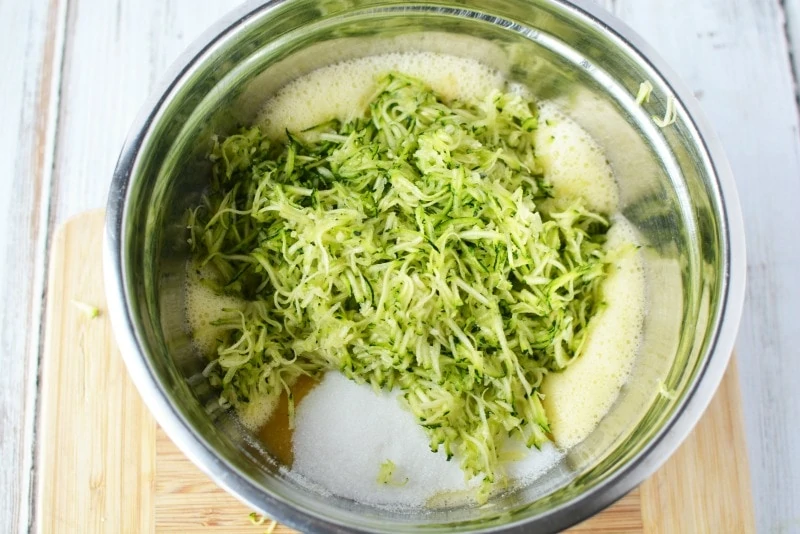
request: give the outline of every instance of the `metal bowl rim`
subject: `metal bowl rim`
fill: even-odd
[[[686,110],[702,142],[704,150],[714,168],[722,202],[719,217],[725,255],[720,315],[704,365],[682,402],[652,440],[619,471],[578,497],[541,515],[501,526],[486,528],[484,532],[525,532],[534,521],[550,531],[562,530],[600,511],[626,494],[664,463],[691,431],[710,402],[725,372],[733,347],[744,302],[745,272],[745,250],[743,221],[734,179],[722,147],[692,93],[651,47],[631,29],[608,12],[586,0],[545,0],[550,3],[574,10],[579,16],[599,23],[631,48],[662,77]],[[122,244],[123,228],[127,214],[130,179],[142,147],[154,123],[170,97],[205,54],[227,35],[237,31],[253,16],[292,0],[254,1],[240,6],[211,26],[184,52],[168,71],[165,79],[150,96],[134,121],[121,151],[109,192],[104,235],[104,279],[111,323],[128,371],[147,406],[165,431],[187,457],[219,485],[249,505],[301,530],[335,529],[339,531],[368,532],[331,521],[310,511],[297,508],[263,491],[218,457],[171,403],[143,353],[143,344],[133,322],[127,290]]]

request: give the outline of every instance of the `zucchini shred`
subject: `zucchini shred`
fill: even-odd
[[[546,374],[561,371],[581,355],[593,317],[603,306],[600,287],[619,251],[604,251],[609,222],[606,215],[587,210],[580,199],[555,200],[535,155],[534,133],[538,125],[536,104],[516,93],[495,91],[481,100],[447,102],[418,79],[393,71],[379,78],[365,116],[348,121],[332,120],[273,141],[255,127],[213,142],[211,189],[187,218],[194,263],[209,274],[204,281],[216,292],[242,300],[241,308],[221,310],[209,327],[217,332],[217,348],[204,372],[219,393],[220,405],[241,410],[257,398],[288,393],[291,426],[294,407],[290,386],[301,374],[317,378],[330,369],[379,390],[401,390],[401,401],[428,434],[431,450],[458,459],[467,479],[481,477],[476,497],[480,503],[506,478],[498,453],[505,438],[518,433],[529,447],[539,447],[548,440],[550,431],[539,388]]]

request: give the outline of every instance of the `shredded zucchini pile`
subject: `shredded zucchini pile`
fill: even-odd
[[[225,332],[205,373],[220,390],[221,404],[241,408],[258,396],[290,392],[290,385],[299,374],[317,376],[334,368],[358,383],[369,383],[377,390],[399,388],[407,406],[427,432],[432,450],[457,456],[467,477],[482,475],[481,501],[503,473],[497,452],[506,435],[519,432],[529,446],[538,447],[548,439],[548,422],[538,389],[546,373],[561,371],[581,353],[590,320],[601,305],[599,290],[609,261],[602,247],[609,224],[602,215],[586,210],[578,200],[566,211],[547,211],[540,204],[551,194],[536,161],[533,132],[537,127],[537,106],[516,94],[496,92],[479,102],[447,102],[418,80],[393,72],[382,77],[364,118],[345,122],[333,120],[273,143],[255,127],[215,142],[211,155],[214,181],[203,205],[190,213],[189,228],[196,261],[215,273],[212,280],[219,292],[246,300],[242,310],[229,310],[213,325]]]

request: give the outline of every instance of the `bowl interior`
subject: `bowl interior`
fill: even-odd
[[[266,513],[273,498],[329,521],[375,531],[396,527],[440,528],[508,525],[555,510],[598,488],[631,465],[674,416],[702,370],[719,320],[725,258],[724,232],[719,222],[722,209],[715,172],[700,136],[679,99],[677,123],[662,130],[651,121],[651,110],[664,110],[672,87],[630,44],[579,8],[552,1],[465,2],[438,2],[435,7],[410,3],[298,0],[255,8],[248,16],[234,20],[182,70],[161,101],[141,140],[125,201],[122,242],[128,303],[148,366],[177,413],[210,450],[259,490],[244,497]],[[210,169],[206,158],[212,135],[250,124],[268,96],[291,79],[334,61],[391,51],[435,51],[475,58],[500,70],[509,80],[526,84],[538,98],[552,100],[603,144],[620,186],[621,211],[638,230],[645,247],[648,307],[641,350],[632,375],[609,414],[584,442],[571,450],[561,463],[533,485],[492,499],[487,506],[432,510],[424,514],[385,510],[319,494],[287,477],[266,452],[214,400],[213,392],[201,372],[206,363],[193,351],[185,326],[184,275],[188,255],[186,210],[196,205],[207,186]],[[655,88],[647,112],[634,101],[640,82],[650,80]]]

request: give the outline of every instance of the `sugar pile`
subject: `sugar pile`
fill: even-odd
[[[291,470],[334,494],[360,502],[377,505],[423,507],[432,497],[443,493],[464,491],[477,484],[477,479],[467,482],[456,458],[449,462],[443,453],[431,453],[425,431],[417,424],[413,415],[402,408],[397,398],[398,392],[376,394],[369,386],[356,384],[337,372],[329,372],[298,406],[293,440],[294,460]],[[515,457],[525,457],[521,461],[508,462],[505,467],[509,476],[522,484],[527,484],[550,468],[562,457],[562,453],[550,444],[541,451],[527,450],[520,442],[509,442],[504,449]],[[377,481],[381,465],[388,460],[395,464],[391,485]]]

